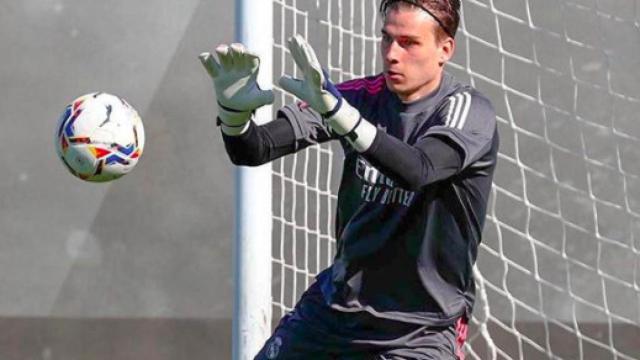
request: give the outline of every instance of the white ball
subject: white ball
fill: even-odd
[[[83,180],[95,182],[103,182],[113,180],[126,174],[134,168],[143,152],[145,140],[143,124],[136,110],[123,99],[106,93],[97,92],[84,95],[76,99],[67,106],[59,121],[56,131],[56,150],[63,163],[72,174]]]

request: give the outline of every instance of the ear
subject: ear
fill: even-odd
[[[455,40],[448,36],[440,41],[439,48],[439,65],[442,66],[452,58],[455,50]]]

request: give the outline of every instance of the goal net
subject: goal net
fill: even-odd
[[[637,1],[569,0],[464,0],[456,54],[447,69],[462,81],[472,84],[491,99],[497,111],[501,146],[483,239],[476,267],[477,301],[465,350],[469,359],[561,358],[566,359],[640,359],[640,70],[640,6]],[[317,273],[331,264],[335,246],[333,227],[342,155],[336,144],[322,144],[277,161],[273,165],[273,209],[272,284],[274,322],[290,310]],[[308,38],[335,83],[380,72],[378,0],[274,0],[274,23],[273,74],[299,75],[286,49],[286,38],[298,33]],[[274,109],[295,100],[279,90]]]

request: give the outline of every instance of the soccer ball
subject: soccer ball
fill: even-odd
[[[68,170],[74,175],[83,180],[95,182],[104,182],[116,179],[130,172],[136,165],[143,151],[145,139],[142,121],[135,109],[122,98],[102,92],[97,92],[84,95],[76,99],[66,107],[60,118],[56,131],[56,149],[57,153]]]

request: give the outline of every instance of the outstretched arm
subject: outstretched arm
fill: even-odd
[[[312,48],[300,35],[289,40],[289,49],[295,62],[304,74],[304,79],[281,78],[280,85],[285,89],[306,102],[324,118],[328,127],[336,134],[346,139],[351,146],[381,171],[407,188],[415,190],[458,173],[490,149],[495,125],[495,120],[492,110],[486,112],[476,111],[477,106],[470,99],[468,113],[481,116],[478,122],[482,123],[483,129],[472,128],[478,124],[469,124],[466,129],[440,127],[439,131],[429,132],[414,144],[410,145],[378,129],[366,119],[361,116],[360,112],[348,103],[330,80],[320,65]],[[475,103],[481,103],[483,99],[478,99]]]
[[[338,136],[345,137],[356,150],[362,152],[370,147],[376,134],[376,127],[361,117],[359,112],[344,100],[340,92],[330,80],[318,61],[314,51],[301,35],[297,35],[288,41],[288,47],[295,62],[304,74],[304,80],[295,79],[287,76],[282,76],[279,82],[282,88],[304,101],[325,119],[328,126]]]
[[[262,126],[256,125],[251,119],[255,109],[273,102],[274,97],[271,90],[261,90],[257,82],[260,61],[259,57],[246,49],[244,45],[235,43],[230,45],[223,44],[218,46],[215,51],[217,58],[211,53],[202,53],[199,57],[203,65],[212,79],[218,102],[219,111],[217,125],[221,127],[227,152],[233,164],[253,166],[260,165],[318,142],[329,140],[330,136],[321,126],[311,111],[296,112],[298,124],[304,123],[306,129],[315,129],[312,133],[302,137],[293,129],[290,116],[281,115],[276,119]]]
[[[287,120],[282,118],[279,118],[260,126],[250,121],[246,130],[241,134],[237,136],[231,136],[223,134],[223,138],[226,150],[233,164],[237,165],[252,166],[256,166],[261,165],[296,151],[296,141],[293,129]]]

